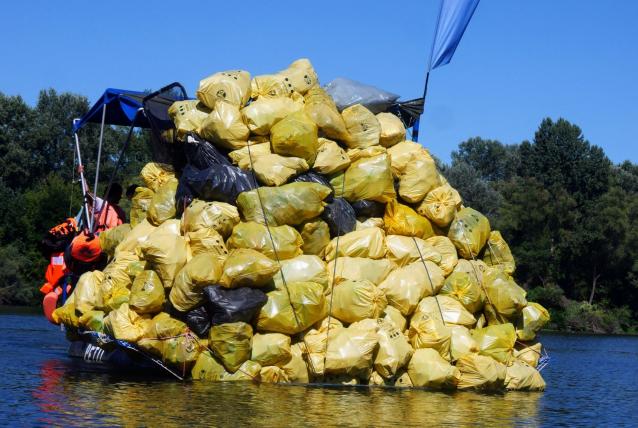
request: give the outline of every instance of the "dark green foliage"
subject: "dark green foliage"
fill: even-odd
[[[67,93],[58,94],[51,89],[41,92],[36,106],[32,109],[19,97],[11,97],[0,93],[0,219],[0,304],[36,304],[42,299],[38,290],[44,281],[44,271],[48,262],[40,253],[39,243],[46,231],[70,216],[74,216],[78,212],[81,202],[81,192],[74,162],[75,157],[72,130],[72,120],[83,115],[90,106],[85,97]],[[140,133],[135,134],[116,180],[125,187],[132,182],[139,182],[138,175],[141,168],[149,159],[147,135]],[[125,140],[127,129],[106,126],[105,131],[98,193],[103,195],[109,177],[114,169],[120,147]],[[88,182],[93,188],[98,145],[99,125],[90,125],[81,131],[80,137],[83,159]]]

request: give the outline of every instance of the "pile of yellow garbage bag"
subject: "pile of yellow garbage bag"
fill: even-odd
[[[144,166],[131,206],[130,223],[101,233],[100,242],[110,261],[104,270],[83,273],[66,303],[55,311],[54,318],[72,331],[78,329],[99,331],[132,343],[194,379],[213,381],[254,381],[284,383],[325,383],[381,385],[438,389],[543,390],[546,385],[537,369],[543,350],[535,335],[550,319],[544,307],[526,300],[526,292],[514,279],[516,264],[504,236],[491,228],[488,217],[463,204],[462,197],[441,174],[427,148],[406,139],[406,130],[400,118],[388,112],[375,114],[359,103],[339,111],[330,95],[321,87],[311,62],[302,58],[278,73],[256,76],[241,70],[218,72],[200,81],[196,100],[176,102],[168,111],[175,124],[177,144],[185,146],[192,135],[225,160],[210,168],[248,177],[250,185],[234,196],[213,197],[202,189],[219,185],[214,176],[191,186],[178,167],[154,162]]]

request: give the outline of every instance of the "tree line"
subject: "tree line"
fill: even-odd
[[[464,203],[486,214],[493,228],[501,231],[511,248],[517,263],[515,278],[528,292],[528,299],[542,303],[551,310],[554,328],[581,331],[616,332],[635,330],[638,316],[638,165],[628,161],[618,164],[612,163],[601,148],[588,142],[579,127],[563,119],[554,120],[544,119],[531,140],[511,145],[478,137],[462,142],[452,154],[450,165],[438,162],[442,172],[463,197]],[[82,201],[74,165],[72,119],[82,116],[90,107],[87,97],[50,90],[41,91],[36,106],[31,107],[19,96],[0,95],[0,289],[0,304],[35,305],[40,301],[39,289],[47,262],[39,252],[39,243],[46,230],[77,212]],[[146,134],[135,134],[117,179],[124,186],[139,181],[137,174],[151,156]],[[105,131],[101,173],[102,192],[117,160],[115,155],[126,135],[126,129],[108,126]],[[86,172],[94,172],[98,146],[99,125],[89,125],[81,133],[82,153]]]

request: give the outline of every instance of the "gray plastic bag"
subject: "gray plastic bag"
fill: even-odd
[[[339,111],[356,104],[361,104],[373,113],[376,114],[384,111],[398,99],[400,96],[359,82],[344,78],[336,78],[325,86],[325,90],[333,99]]]

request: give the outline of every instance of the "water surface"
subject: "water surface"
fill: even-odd
[[[66,356],[67,343],[59,329],[37,315],[17,315],[1,314],[0,319],[0,365],[2,372],[0,395],[0,424],[27,426],[69,425],[114,426],[175,426],[194,425],[217,426],[417,426],[440,425],[467,426],[638,426],[638,337],[543,335],[542,340],[551,356],[551,363],[542,373],[547,383],[545,393],[525,393],[483,394],[468,392],[443,393],[426,391],[379,388],[331,388],[241,383],[184,382],[109,374],[79,366]]]

